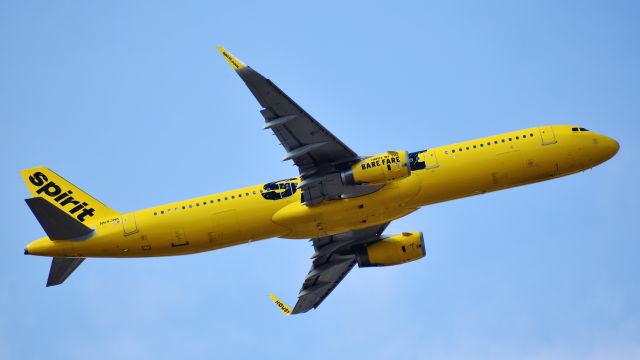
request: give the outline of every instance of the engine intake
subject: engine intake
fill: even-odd
[[[356,257],[359,267],[389,266],[396,265],[420,259],[426,255],[423,236],[422,232],[404,232],[400,234],[387,237],[366,247],[361,248],[356,251]]]
[[[388,152],[373,156],[360,161],[355,164],[348,170],[342,173],[342,179],[345,184],[383,184],[403,178],[408,177],[411,173],[407,151],[388,151]]]

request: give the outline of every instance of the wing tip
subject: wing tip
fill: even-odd
[[[270,295],[269,293],[270,300],[271,299],[285,316],[288,316],[292,314],[292,311],[290,307],[279,299],[277,296],[272,293]]]
[[[233,69],[237,71],[242,69],[246,67],[246,65],[223,47],[218,45],[216,48],[222,55],[225,59],[231,66]]]

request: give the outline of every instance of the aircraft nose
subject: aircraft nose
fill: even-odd
[[[599,164],[608,160],[615,156],[619,150],[620,146],[618,142],[612,138],[601,134],[593,134],[595,135],[592,141],[595,151],[593,160],[594,160]]]
[[[619,150],[620,146],[618,142],[614,139],[606,136],[603,136],[605,140],[603,142],[603,146],[604,144],[606,148],[608,153],[607,159],[609,159],[616,155]]]

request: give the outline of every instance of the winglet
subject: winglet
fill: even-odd
[[[278,307],[283,313],[285,316],[289,316],[292,312],[289,306],[283,302],[273,294],[268,295],[271,299]]]
[[[246,67],[246,65],[221,46],[217,46],[218,50],[232,67],[235,71],[242,69]]]

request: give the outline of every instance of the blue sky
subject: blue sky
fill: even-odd
[[[47,359],[292,358],[360,357],[372,359],[402,358],[491,359],[640,359],[640,245],[636,234],[639,173],[637,164],[640,103],[640,6],[634,1],[406,2],[197,2],[49,2],[5,1],[0,4],[0,134],[3,243],[0,262],[0,359]],[[542,124],[575,123],[616,138],[622,146],[618,156],[593,170],[549,182],[432,206],[392,223],[387,232],[424,231],[428,254],[425,259],[398,267],[354,270],[318,310],[296,317],[283,317],[266,296],[273,291],[292,304],[309,266],[312,250],[307,241],[275,239],[192,256],[149,259],[88,259],[62,287],[44,288],[50,259],[22,255],[23,246],[44,233],[22,200],[29,195],[17,171],[44,164],[118,211],[127,211],[295,175],[297,169],[280,161],[284,154],[273,135],[263,130],[257,102],[215,50],[218,43],[273,80],[310,113],[357,152],[369,155],[390,149],[416,150]]]

